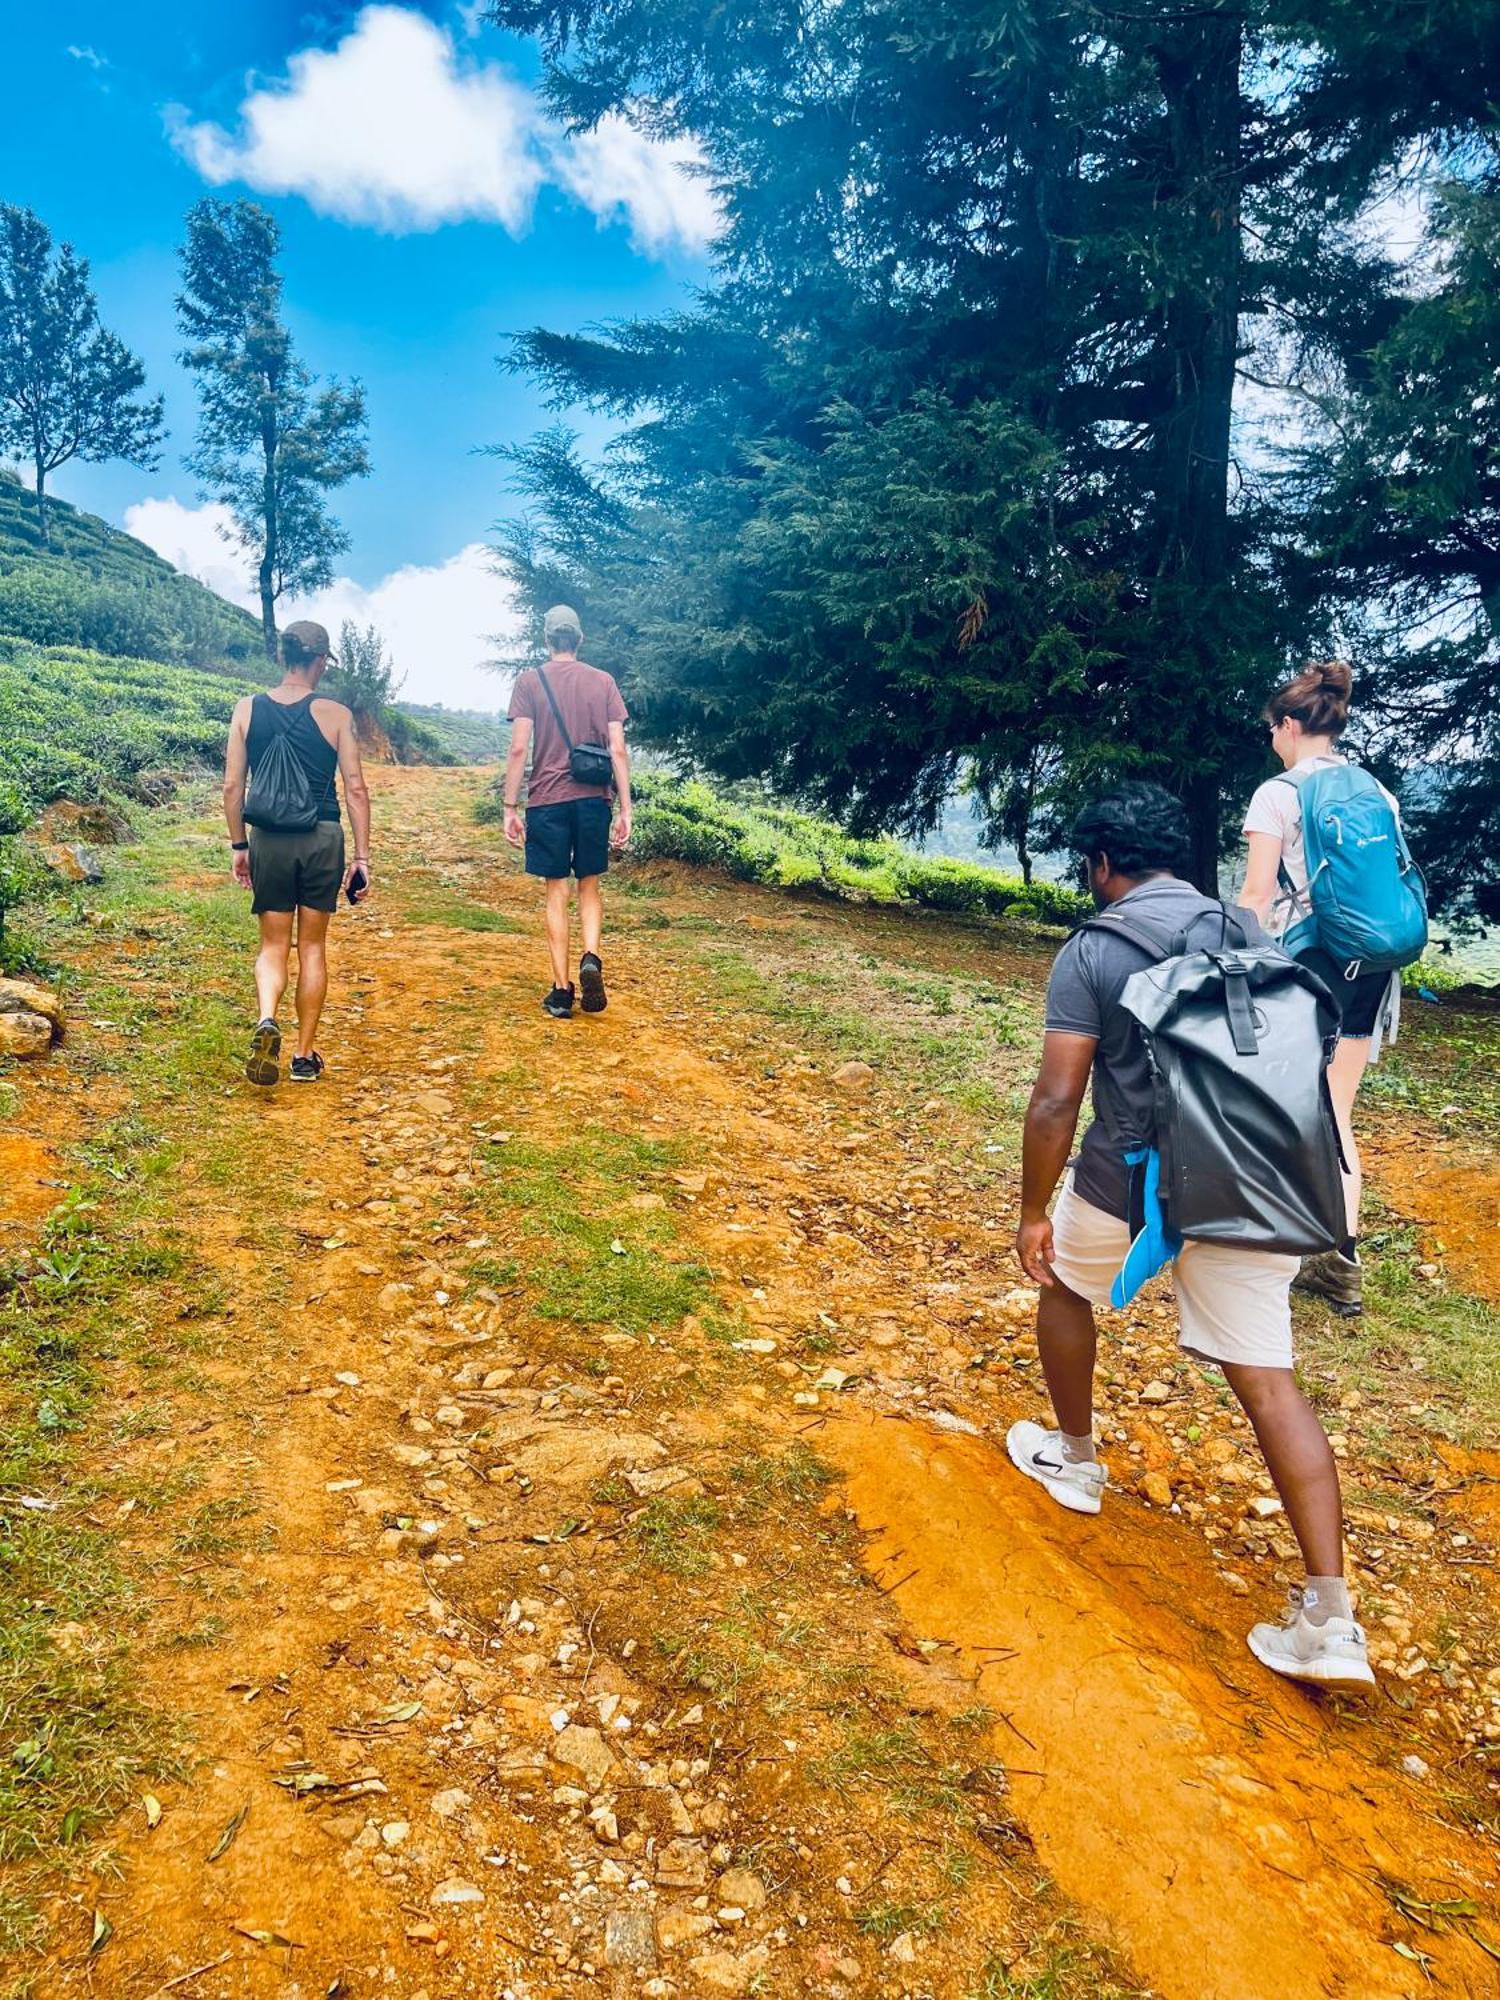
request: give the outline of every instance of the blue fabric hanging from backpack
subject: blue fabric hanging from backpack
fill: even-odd
[[[1315,770],[1303,779],[1283,778],[1299,792],[1308,889],[1296,899],[1306,913],[1286,931],[1283,946],[1294,957],[1317,945],[1339,964],[1370,972],[1397,970],[1418,960],[1428,941],[1426,890],[1391,803],[1372,776],[1358,766],[1341,762]],[[1284,885],[1293,888],[1283,869]]]
[[[1117,1310],[1126,1306],[1150,1279],[1172,1262],[1183,1249],[1183,1239],[1167,1226],[1160,1199],[1160,1156],[1156,1148],[1142,1146],[1124,1152],[1125,1164],[1131,1168],[1130,1205],[1131,1243],[1121,1268],[1111,1284],[1110,1302]]]

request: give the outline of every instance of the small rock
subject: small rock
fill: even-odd
[[[1409,1754],[1401,1759],[1401,1769],[1407,1775],[1418,1780],[1426,1780],[1430,1775],[1430,1768],[1422,1758],[1414,1754]]]
[[[1170,1482],[1164,1474],[1158,1471],[1148,1473],[1142,1482],[1141,1490],[1148,1501],[1155,1506],[1162,1508],[1170,1508],[1173,1500],[1173,1490]]]
[[[856,1059],[844,1062],[834,1071],[832,1080],[841,1088],[852,1093],[862,1092],[868,1089],[876,1074],[873,1066],[861,1060]]]
[[[1246,1579],[1236,1573],[1227,1571],[1219,1572],[1221,1580],[1233,1595],[1240,1596],[1248,1595],[1250,1587]]]
[[[61,1035],[65,1022],[62,1000],[56,990],[31,980],[12,978],[0,978],[0,1015],[30,1015],[42,1017],[57,1035]]]
[[[1152,1380],[1145,1385],[1140,1394],[1140,1400],[1144,1403],[1152,1405],[1162,1405],[1170,1400],[1171,1391],[1168,1385],[1158,1380]]]
[[[434,1420],[437,1424],[450,1428],[461,1428],[465,1421],[464,1411],[458,1406],[453,1404],[442,1404],[434,1412]]]
[[[689,1969],[703,1985],[715,1991],[733,1994],[747,1994],[768,1965],[769,1953],[765,1947],[758,1947],[741,1955],[724,1951],[707,1953],[689,1962]]]
[[[484,1891],[478,1886],[461,1878],[450,1878],[438,1884],[431,1894],[430,1902],[435,1907],[478,1905],[485,1901]]]
[[[1273,1518],[1283,1512],[1282,1502],[1278,1497],[1261,1495],[1252,1498],[1246,1511],[1262,1520]]]
[[[616,1767],[613,1754],[599,1730],[571,1723],[557,1735],[551,1752],[558,1761],[580,1771],[592,1788],[597,1789],[607,1782]]]
[[[657,1857],[656,1880],[660,1886],[700,1889],[706,1885],[708,1874],[707,1858],[700,1846],[689,1840],[679,1838],[667,1842],[659,1849]]]
[[[903,1932],[892,1941],[888,1948],[888,1956],[897,1963],[906,1964],[914,1963],[917,1955],[915,1941],[909,1932]]]
[[[402,1845],[409,1836],[411,1828],[408,1822],[399,1820],[387,1823],[380,1828],[380,1837],[386,1847],[393,1849]]]
[[[435,1816],[444,1820],[452,1819],[467,1811],[472,1802],[469,1794],[460,1788],[453,1788],[436,1793],[431,1802],[431,1808]]]
[[[656,1937],[652,1913],[649,1908],[638,1905],[620,1907],[608,1913],[605,1923],[605,1964],[631,1967],[645,1972],[653,1969],[656,1963]]]
[[[705,1913],[689,1910],[667,1909],[657,1913],[656,1928],[658,1944],[663,1952],[670,1952],[696,1940],[714,1929],[714,1919]]]
[[[743,1868],[733,1868],[723,1873],[718,1882],[718,1893],[727,1904],[737,1906],[748,1912],[758,1911],[765,1906],[767,1893],[761,1878],[753,1871]]]
[[[28,1012],[0,1012],[0,1054],[22,1059],[32,1059],[48,1054],[53,1042],[53,1030],[50,1022],[43,1016]]]

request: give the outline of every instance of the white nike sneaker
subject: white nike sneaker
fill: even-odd
[[[1028,1420],[1014,1423],[1007,1434],[1007,1450],[1012,1461],[1019,1470],[1042,1485],[1058,1504],[1073,1511],[1094,1516],[1101,1511],[1101,1494],[1109,1476],[1102,1462],[1072,1463],[1063,1458],[1060,1434]]]
[[[1282,1676],[1325,1687],[1369,1690],[1377,1685],[1369,1663],[1364,1629],[1352,1618],[1333,1617],[1316,1625],[1305,1614],[1303,1589],[1293,1586],[1281,1624],[1258,1623],[1247,1636],[1250,1650],[1263,1665]]]

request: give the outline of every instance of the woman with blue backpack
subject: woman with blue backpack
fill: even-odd
[[[1397,800],[1368,772],[1339,753],[1338,742],[1347,724],[1353,674],[1346,662],[1312,662],[1274,692],[1264,712],[1273,750],[1285,769],[1255,790],[1243,822],[1250,854],[1241,900],[1293,957],[1316,971],[1334,997],[1342,1021],[1328,1078],[1344,1156],[1348,1234],[1338,1247],[1305,1260],[1295,1285],[1326,1299],[1337,1313],[1351,1318],[1362,1312],[1362,1278],[1357,1245],[1362,1176],[1351,1119],[1365,1067],[1378,1056],[1382,1040],[1394,1040],[1399,1019],[1400,969],[1420,957],[1428,937],[1424,883],[1405,843]]]

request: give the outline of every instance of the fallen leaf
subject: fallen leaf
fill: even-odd
[[[242,1922],[233,1922],[230,1927],[237,1933],[259,1944],[289,1949],[302,1949],[307,1947],[276,1931],[258,1928]]]
[[[244,1824],[249,1812],[249,1802],[247,1799],[225,1825],[213,1849],[206,1858],[208,1863],[214,1863],[222,1857],[233,1843]]]
[[[612,1253],[619,1256],[627,1254],[625,1245],[620,1239],[616,1238],[611,1241],[610,1248]]]
[[[153,1829],[159,1824],[162,1816],[162,1808],[160,1802],[154,1795],[147,1794],[142,1797],[141,1803],[145,1816],[148,1828]]]
[[[1420,1966],[1425,1972],[1432,1962],[1430,1956],[1398,1939],[1393,1944],[1394,1951],[1405,1959]]]
[[[90,1957],[97,1955],[107,1943],[113,1934],[113,1924],[99,1911],[94,1911],[92,1933],[88,1951]]]
[[[84,1823],[85,1815],[81,1808],[73,1807],[65,1814],[61,1823],[60,1836],[62,1844],[71,1845],[81,1831]]]

